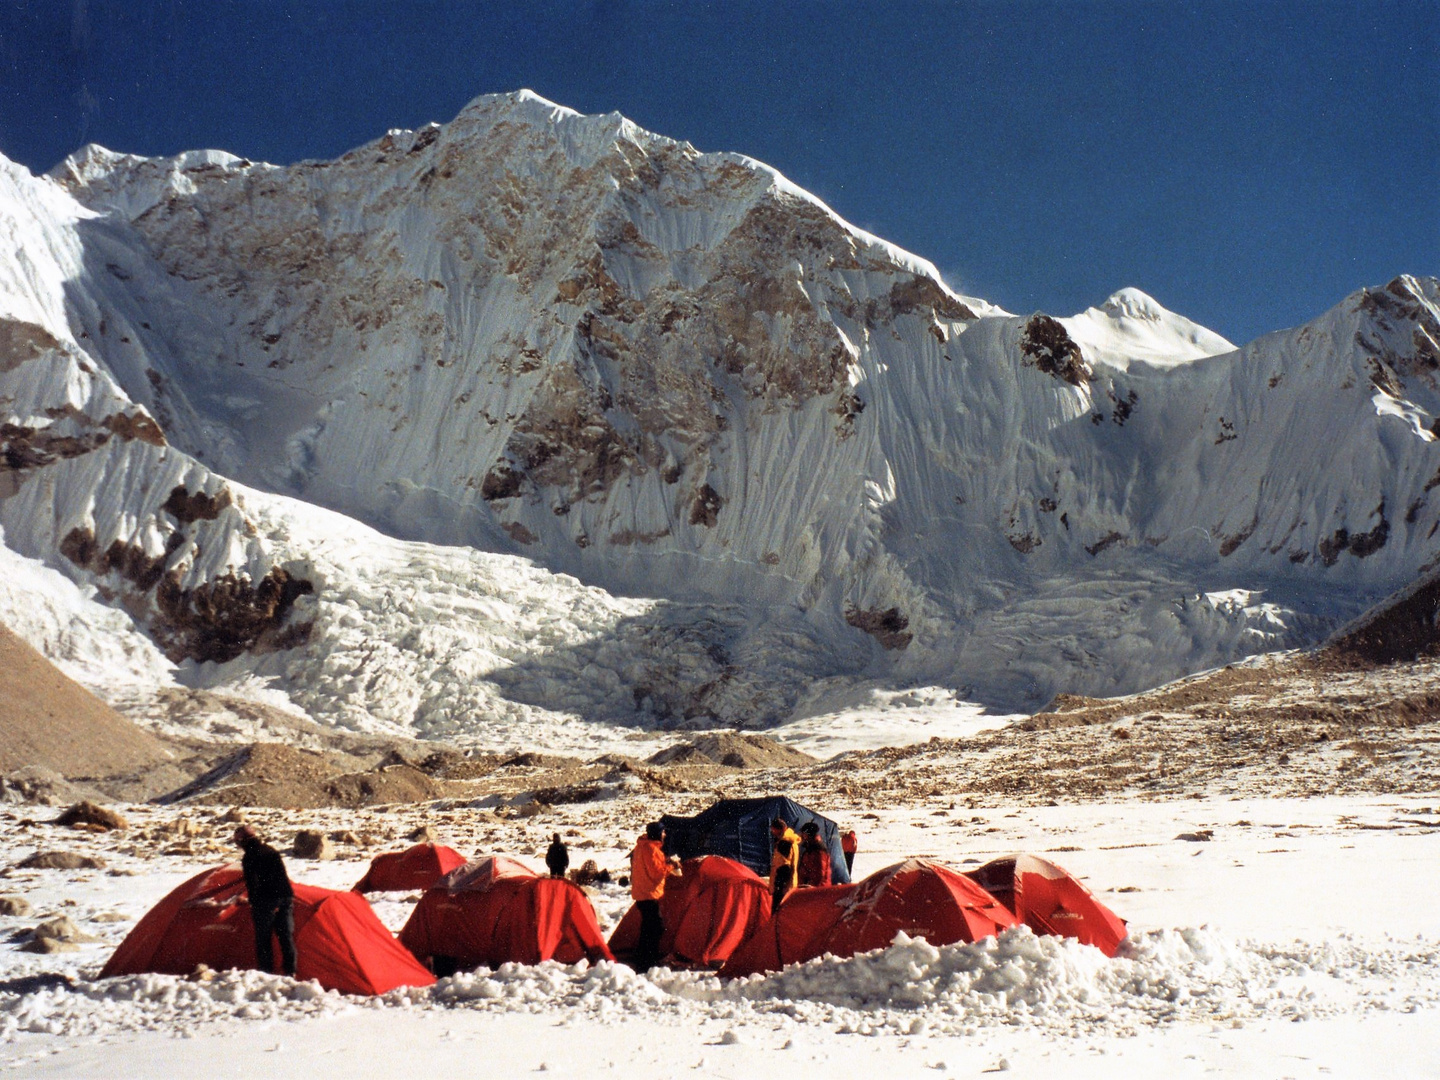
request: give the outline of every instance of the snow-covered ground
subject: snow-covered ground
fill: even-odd
[[[766,732],[772,737],[822,759],[847,751],[906,745],[932,738],[962,738],[1001,727],[1016,717],[987,712],[983,707],[960,699],[954,691],[941,687],[920,687],[897,690],[881,686],[858,685],[847,679],[820,680],[799,703],[792,720]]]
[[[36,908],[30,918],[0,920],[5,933],[63,911],[103,941],[52,958],[0,949],[0,1065],[26,1076],[172,1076],[202,1069],[214,1075],[285,1076],[320,1067],[347,1076],[410,1077],[461,1068],[490,1075],[665,1076],[923,1075],[1009,1072],[1017,1076],[1427,1076],[1440,1074],[1440,857],[1440,800],[1433,798],[1209,799],[974,810],[936,799],[933,808],[879,809],[861,822],[860,872],[870,872],[905,854],[931,854],[961,865],[1019,849],[1050,853],[1130,921],[1131,943],[1119,957],[1021,931],[983,944],[936,949],[915,941],[852,960],[828,960],[728,985],[709,975],[660,972],[645,980],[618,966],[517,968],[461,975],[428,989],[362,1001],[254,973],[223,975],[210,984],[150,975],[101,983],[88,980],[132,921],[96,921],[103,912],[136,918],[174,884],[217,858],[124,855],[126,842],[17,825],[13,809],[0,835],[7,864],[38,845],[105,850],[111,871],[11,871],[0,892],[24,891]],[[490,842],[532,856],[555,827],[576,828],[602,865],[620,866],[631,824],[613,803],[564,808],[560,816],[513,822]],[[291,864],[297,878],[345,888],[363,872],[362,858]],[[333,828],[373,828],[384,814],[317,810],[308,816]],[[607,932],[627,907],[623,889],[611,886],[594,897]],[[486,829],[460,812],[442,816],[462,850]],[[176,817],[173,810],[129,808],[137,830],[152,830]],[[411,908],[398,894],[377,899],[377,912],[394,929]],[[1208,830],[1210,841],[1178,839]]]

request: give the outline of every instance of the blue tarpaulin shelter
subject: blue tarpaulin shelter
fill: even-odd
[[[819,837],[830,853],[833,882],[842,884],[850,881],[840,841],[840,830],[835,822],[783,796],[722,800],[695,817],[662,816],[666,830],[665,853],[687,859],[707,855],[720,855],[744,864],[763,877],[769,876],[772,844],[770,826],[775,817],[782,819],[798,832],[801,826],[813,820],[819,827]]]

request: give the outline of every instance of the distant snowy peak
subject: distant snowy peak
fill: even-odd
[[[1127,288],[1114,293],[1100,307],[1092,307],[1078,315],[1060,320],[1090,362],[1104,364],[1125,371],[1130,363],[1138,361],[1161,367],[1169,367],[1235,351],[1236,346],[1218,334],[1165,308],[1147,294],[1136,288]]]

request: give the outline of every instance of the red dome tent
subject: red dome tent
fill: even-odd
[[[452,871],[424,894],[398,938],[417,957],[434,963],[441,957],[457,970],[514,962],[532,964],[552,959],[569,964],[587,958],[592,961],[614,959],[602,936],[589,898],[578,886],[565,880],[539,876],[523,863],[504,857],[486,857]]]
[[[796,890],[789,894],[772,917],[734,953],[719,974],[737,976],[775,970],[829,953],[842,958],[890,945],[898,931],[926,939],[932,946],[975,941],[1015,925],[1015,917],[974,881],[945,866],[924,859],[910,859],[877,872],[856,885]]]
[[[672,967],[718,967],[770,916],[771,896],[768,882],[741,863],[718,855],[684,861],[682,877],[669,879],[659,905],[665,929],[660,944],[661,961]],[[630,962],[638,945],[640,924],[639,908],[632,906],[611,936],[609,946],[617,958]]]
[[[352,887],[353,891],[362,893],[369,892],[429,889],[447,873],[465,864],[466,858],[450,847],[428,843],[421,843],[399,852],[390,852],[379,855],[371,863],[364,877]]]
[[[255,941],[243,876],[237,863],[205,871],[177,887],[146,914],[121,943],[100,974],[104,977],[150,972],[186,976],[202,963],[216,970],[254,968]],[[326,988],[354,994],[381,994],[402,985],[430,986],[435,980],[396,940],[375,915],[362,895],[293,883],[297,979],[314,979]]]
[[[1057,865],[1033,855],[1018,855],[992,861],[966,874],[1008,907],[1018,919],[1037,933],[1069,937],[1101,949],[1108,956],[1113,956],[1127,934],[1126,923],[1093,896],[1090,890]]]

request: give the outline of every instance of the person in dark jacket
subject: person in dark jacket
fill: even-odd
[[[796,886],[795,868],[797,856],[795,842],[789,838],[782,838],[775,841],[774,850],[774,861],[772,893],[772,910],[778,910],[783,898]]]
[[[801,827],[801,842],[798,866],[798,883],[800,887],[811,887],[832,885],[832,870],[830,854],[827,847],[820,838],[818,825],[814,822],[810,822]]]
[[[296,951],[294,943],[293,892],[283,860],[277,851],[263,842],[253,826],[242,825],[234,833],[234,843],[243,850],[242,866],[255,934],[257,969],[274,974],[273,937],[279,940],[284,975],[294,977],[296,969]]]
[[[567,847],[563,842],[559,833],[555,833],[545,855],[545,862],[552,878],[564,878],[569,865],[569,859]]]

